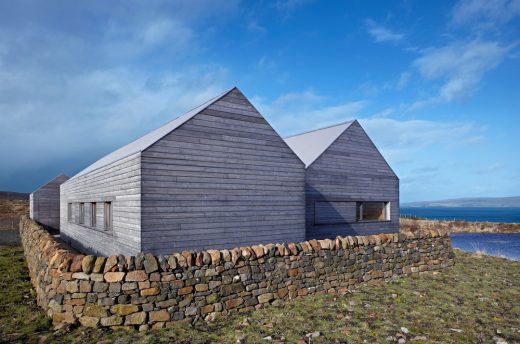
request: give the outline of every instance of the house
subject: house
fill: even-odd
[[[121,254],[131,255],[140,251],[164,254],[186,250],[214,248],[218,249],[269,242],[298,242],[305,239],[305,166],[286,143],[238,89],[233,88],[164,125],[98,160],[61,185],[61,237],[68,243],[84,252],[104,255]]]
[[[364,235],[384,232],[386,233],[399,232],[399,179],[393,171],[359,123],[355,120],[311,131],[286,138],[285,141],[305,164],[306,168],[305,182],[306,186],[306,237],[318,239],[349,235]]]
[[[30,194],[29,196],[30,212],[30,218],[44,225],[51,227],[55,229],[59,229],[60,223],[60,185],[70,178],[62,173]]]

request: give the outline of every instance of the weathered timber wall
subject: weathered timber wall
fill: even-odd
[[[95,257],[71,253],[36,223],[24,217],[20,223],[20,231],[32,282],[36,290],[38,303],[57,324],[78,322],[84,326],[95,327],[136,327],[142,330],[160,328],[182,319],[189,321],[205,320],[210,321],[219,316],[261,307],[279,299],[285,300],[320,293],[340,294],[358,286],[395,278],[399,276],[447,268],[454,264],[451,241],[446,232],[432,231],[409,234],[385,234],[351,237],[338,237],[334,240],[312,240],[299,243],[258,245],[225,250],[174,253],[168,256],[147,254],[128,256]]]

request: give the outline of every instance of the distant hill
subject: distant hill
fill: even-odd
[[[464,198],[430,201],[413,202],[409,203],[401,204],[401,207],[520,207],[520,196],[515,196],[513,197],[494,197],[472,198]]]
[[[5,191],[0,191],[0,199],[7,200],[29,200],[29,193],[24,193]]]

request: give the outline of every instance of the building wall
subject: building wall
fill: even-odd
[[[228,248],[243,245],[271,242],[302,241],[305,235],[304,183],[305,173],[303,164],[279,136],[238,90],[234,90],[153,145],[142,152],[142,250],[157,253],[169,253],[176,251],[211,248]]]
[[[307,168],[306,177],[306,225],[307,239],[333,238],[337,236],[354,235],[364,235],[384,232],[391,233],[399,231],[399,180],[374,145],[359,123],[355,122],[315,161]],[[356,222],[356,201],[385,201],[390,202],[390,221],[374,222]],[[335,222],[334,211],[346,218],[345,223],[327,223],[323,216],[318,216],[318,222],[315,211],[316,206],[328,212],[329,222]],[[347,203],[332,203],[328,208],[326,203],[317,203],[318,202],[345,202]]]
[[[117,254],[134,254],[141,250],[141,237],[140,232],[141,220],[140,203],[141,184],[140,179],[141,171],[140,154],[137,153],[106,166],[72,179],[61,185],[61,199],[60,203],[61,211],[61,235],[64,241],[83,252],[106,255]],[[112,202],[112,229],[104,230],[104,202]],[[96,202],[96,228],[90,228],[90,222],[91,214],[90,207],[90,202]],[[85,202],[85,225],[77,224],[79,216],[79,202]],[[68,221],[68,203],[72,203],[72,221]]]
[[[68,177],[64,175],[60,175],[30,194],[30,218],[44,225],[59,229],[60,223],[60,185],[68,179]]]

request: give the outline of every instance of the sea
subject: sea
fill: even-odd
[[[401,215],[412,216],[429,219],[444,220],[459,220],[477,222],[492,222],[515,223],[520,223],[520,208],[509,208],[487,207],[403,207],[400,209]]]
[[[514,223],[520,223],[520,208],[467,207],[416,207],[410,208],[404,206],[401,210],[401,215],[418,217],[422,218],[440,220],[457,220],[477,222],[491,222]],[[520,233],[452,233],[451,235],[453,246],[464,251],[475,252],[481,252],[488,255],[498,256],[520,261]]]

